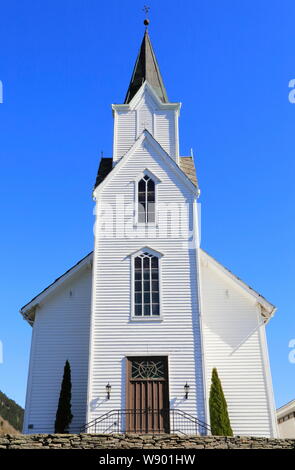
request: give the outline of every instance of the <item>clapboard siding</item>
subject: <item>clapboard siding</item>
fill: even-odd
[[[140,99],[134,108],[126,109],[115,108],[114,113],[115,117],[114,122],[114,145],[113,154],[114,162],[116,162],[129,150],[136,140],[145,129],[149,131],[164,149],[168,154],[172,158],[177,161],[178,157],[178,113],[173,109],[160,109],[148,90],[146,88]]]
[[[176,157],[176,146],[175,125],[175,121],[176,117],[174,112],[168,112],[158,111],[155,116],[155,135],[154,135],[156,139],[170,156],[175,159]]]
[[[135,187],[134,180],[146,168],[154,174],[160,181],[157,186],[157,202],[181,204],[187,201],[190,207],[184,220],[185,230],[177,236],[160,238],[162,220],[152,237],[138,236],[115,238],[104,237],[97,224],[93,277],[92,343],[91,352],[88,422],[93,419],[112,409],[126,408],[125,398],[125,377],[126,357],[130,355],[164,355],[169,357],[169,381],[170,407],[180,408],[204,420],[204,403],[202,373],[202,363],[199,322],[198,283],[198,270],[196,252],[188,247],[188,230],[192,225],[194,195],[177,177],[169,167],[145,141],[120,169],[120,170],[103,189],[97,200],[98,207],[109,204],[115,213],[116,196],[120,195],[126,205],[134,204]],[[131,259],[129,255],[146,246],[161,253],[161,297],[162,321],[135,321],[131,319]],[[105,400],[105,387],[108,382],[112,385],[111,400]],[[184,386],[187,381],[190,386],[189,400],[184,400]],[[122,227],[127,219],[120,210]],[[179,219],[175,226],[180,229]]]
[[[142,100],[136,111],[137,115],[137,137],[139,137],[142,132],[146,129],[147,130],[153,135],[154,135],[154,116],[156,112],[151,101],[148,97],[147,97]]]
[[[81,426],[85,424],[89,346],[91,298],[91,269],[85,267],[82,272],[77,273],[76,277],[55,291],[51,297],[37,309],[35,321],[33,327],[32,350],[32,357],[30,362],[29,381],[24,426],[24,433],[43,433],[54,432],[54,424],[65,362],[68,358],[70,363],[72,376],[72,412],[74,416],[69,432],[78,432]],[[33,429],[28,429],[28,424],[33,424]]]
[[[269,390],[266,378],[266,367],[263,346],[261,338],[265,327],[254,299],[243,293],[235,286],[232,280],[219,273],[206,262],[206,255],[203,255],[203,261],[201,265],[202,309],[206,379],[207,401],[209,396],[212,369],[216,367],[221,380],[228,406],[230,418],[234,434],[241,435],[268,436],[274,436],[277,432],[273,427],[273,417],[272,390]]]
[[[114,123],[114,146],[113,153],[114,161],[116,161],[122,157],[131,147],[134,143],[136,139],[136,110],[127,111],[121,111],[117,112]]]
[[[144,239],[163,238],[182,238],[187,239],[188,235],[188,230],[192,230],[192,218],[189,212],[192,212],[192,205],[193,197],[191,191],[183,184],[179,184],[179,177],[171,170],[167,164],[162,164],[160,158],[147,141],[144,141],[141,146],[134,154],[130,163],[124,165],[120,170],[119,174],[113,176],[107,190],[104,190],[100,197],[98,208],[108,208],[107,213],[102,213],[103,217],[97,217],[97,224],[104,224],[107,217],[109,227],[109,215],[111,211],[114,220],[116,216],[116,221],[112,225],[113,229],[126,226],[129,236]],[[138,177],[146,168],[150,171],[161,181],[157,186],[157,206],[159,210],[158,222],[157,226],[145,227],[141,226],[135,226],[131,223],[131,214],[134,209],[135,191],[135,183]],[[167,226],[164,216],[166,212],[169,222]],[[125,246],[125,238],[121,243]],[[120,243],[117,237],[116,243]],[[130,223],[127,225],[128,219]]]

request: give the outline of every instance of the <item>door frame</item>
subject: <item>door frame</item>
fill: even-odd
[[[125,404],[126,410],[132,409],[132,405],[130,402],[131,397],[130,396],[131,391],[130,388],[131,371],[132,365],[132,361],[138,359],[138,360],[143,359],[141,360],[162,359],[165,363],[165,396],[163,396],[163,403],[164,405],[162,409],[170,410],[170,398],[169,375],[169,355],[154,354],[144,355],[137,354],[132,355],[125,356],[126,362],[126,367],[125,378],[126,382],[125,391],[126,396],[125,397]],[[170,415],[168,411],[167,424],[168,432],[170,432]],[[127,428],[127,417],[126,415],[125,425]]]

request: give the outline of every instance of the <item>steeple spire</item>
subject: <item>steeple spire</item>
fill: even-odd
[[[133,97],[146,80],[152,87],[162,102],[167,103],[168,99],[167,93],[164,85],[156,58],[152,47],[147,28],[148,20],[145,20],[146,29],[132,75],[131,79],[124,103],[126,104],[130,102]]]

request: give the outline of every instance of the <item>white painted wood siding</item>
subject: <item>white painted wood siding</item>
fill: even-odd
[[[188,233],[177,237],[159,237],[159,227],[149,239],[143,234],[136,237],[103,238],[97,224],[93,272],[93,296],[91,350],[88,404],[88,422],[112,409],[125,409],[126,357],[134,355],[161,355],[169,357],[169,377],[170,407],[179,408],[204,420],[204,405],[199,320],[198,292],[197,287],[198,270],[196,252],[187,247]],[[182,204],[186,201],[193,203],[194,196],[177,178],[174,173],[149,146],[144,143],[103,189],[96,205],[110,204],[115,214],[116,196],[124,197],[125,204],[134,207],[134,180],[146,168],[159,178],[157,197],[159,202]],[[163,320],[132,321],[130,317],[131,311],[131,260],[129,255],[147,245],[162,254],[161,265],[161,300]],[[105,387],[108,382],[112,385],[111,399],[107,401]],[[190,386],[189,400],[184,400],[184,386],[187,381]],[[192,207],[186,222],[187,230],[192,224]]]
[[[148,130],[160,144],[168,154],[172,158],[178,163],[179,150],[178,133],[178,113],[173,109],[160,109],[147,88],[142,95],[135,108],[123,109],[117,107],[114,111],[114,141],[113,158],[115,163],[129,150],[144,129]]]
[[[140,104],[137,109],[137,137],[139,137],[142,132],[146,129],[147,130],[154,136],[154,122],[155,110],[153,105],[150,99],[149,99],[145,96]]]
[[[203,336],[206,377],[207,401],[209,397],[212,369],[216,367],[221,380],[228,406],[229,414],[234,434],[239,435],[266,436],[276,436],[275,415],[272,386],[269,382],[270,373],[267,352],[264,342],[265,327],[254,299],[245,294],[228,278],[214,269],[203,255],[201,266]]]
[[[24,433],[49,433],[54,432],[54,425],[65,362],[68,358],[71,367],[72,381],[72,412],[74,416],[69,432],[79,432],[80,427],[85,424],[89,346],[91,299],[91,269],[85,267],[82,272],[77,273],[76,277],[60,288],[37,309],[32,338],[31,355],[24,424]],[[28,424],[33,424],[33,429],[28,429]]]
[[[161,145],[164,149],[171,157],[175,159],[176,155],[176,146],[175,125],[175,121],[176,117],[174,112],[168,112],[158,111],[155,116],[155,129],[156,129],[154,137]]]
[[[131,110],[129,111],[121,111],[115,112],[114,127],[114,152],[113,157],[115,162],[123,156],[131,147],[134,143],[136,139],[137,114],[135,110]]]

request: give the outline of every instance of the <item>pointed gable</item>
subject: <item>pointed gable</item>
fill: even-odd
[[[120,171],[121,168],[129,161],[139,148],[143,148],[149,146],[160,161],[164,162],[166,167],[177,180],[181,180],[190,193],[198,194],[198,189],[195,184],[190,178],[172,158],[167,153],[159,143],[147,130],[144,130],[129,150],[116,164],[110,172],[99,185],[94,188],[94,197],[96,197],[98,191],[100,192]],[[134,161],[132,170],[137,171],[136,175],[133,177],[136,178],[139,171],[143,170],[142,164],[143,162],[141,158],[138,158]],[[146,168],[147,161],[144,160],[145,166]],[[148,158],[149,151],[145,158]],[[138,171],[135,168],[139,167]]]

